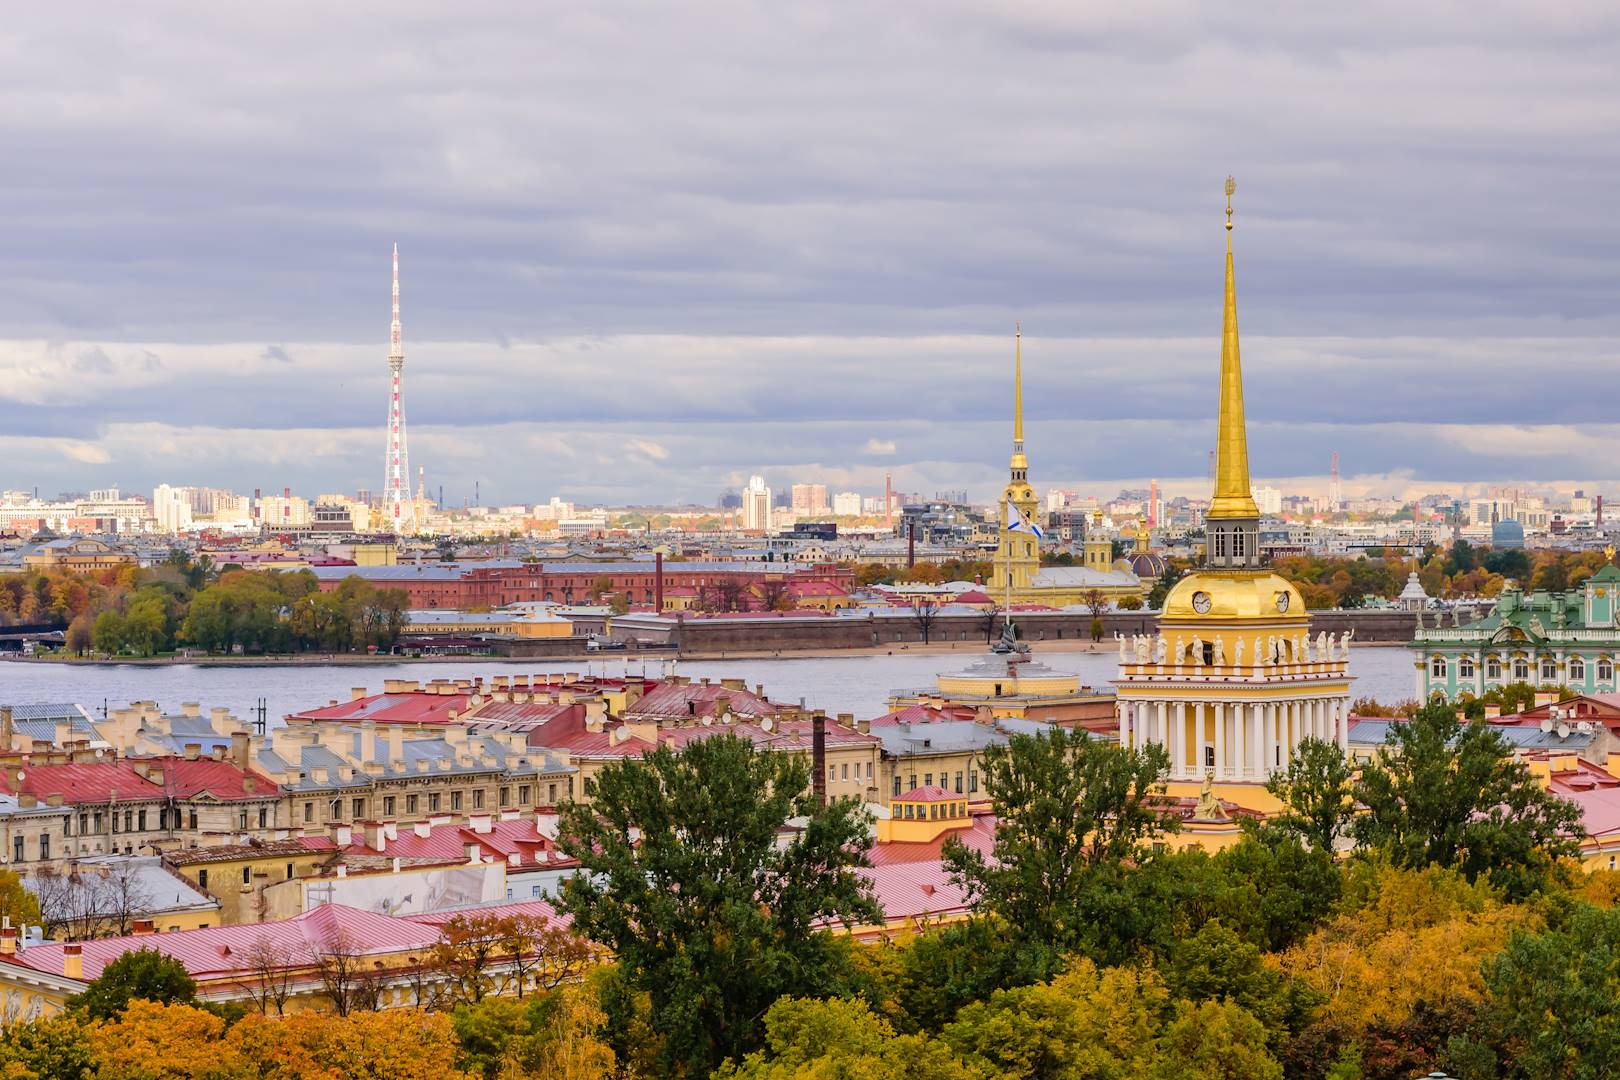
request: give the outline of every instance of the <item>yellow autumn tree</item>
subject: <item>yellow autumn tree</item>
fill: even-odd
[[[241,1061],[247,1075],[264,1080],[344,1080],[351,1077],[442,1077],[448,1080],[465,1080],[466,1074],[456,1069],[457,1045],[448,1016],[409,1009],[361,1011],[343,1017],[305,1011],[280,1020],[250,1015],[234,1026],[224,1039],[225,1057]]]
[[[136,998],[116,1020],[98,1022],[87,1032],[87,1041],[97,1065],[95,1076],[100,1080],[233,1080],[250,1075],[242,1069],[240,1059],[220,1042],[225,1022],[215,1014],[186,1005],[167,1005]]]
[[[1485,996],[1481,961],[1500,950],[1514,928],[1526,925],[1533,918],[1526,907],[1502,904],[1483,883],[1470,885],[1457,874],[1435,867],[1420,871],[1400,870],[1385,866],[1369,866],[1353,874],[1347,890],[1352,895],[1344,911],[1277,959],[1281,969],[1325,997],[1323,1012],[1348,1030],[1364,1030],[1374,1024],[1395,1025],[1405,1021],[1419,1001],[1477,1003]]]

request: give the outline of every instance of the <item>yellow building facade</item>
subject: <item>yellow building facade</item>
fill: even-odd
[[[1229,179],[1228,183],[1227,244],[1215,489],[1205,526],[1208,542],[1204,568],[1182,579],[1167,596],[1157,635],[1120,639],[1120,676],[1116,681],[1121,742],[1133,748],[1162,745],[1170,756],[1169,793],[1177,797],[1196,794],[1205,778],[1213,779],[1215,796],[1269,814],[1278,804],[1262,787],[1267,777],[1287,767],[1294,750],[1306,736],[1335,742],[1348,752],[1349,686],[1348,645],[1321,633],[1313,642],[1303,599],[1291,582],[1260,565],[1258,536],[1259,514],[1250,487],[1236,309]]]
[[[1111,540],[1094,538],[1084,543],[1082,566],[1041,567],[1039,539],[1033,530],[1039,523],[1040,507],[1029,477],[1029,462],[1025,447],[1022,405],[1021,327],[1015,338],[1014,409],[1013,447],[1010,462],[1010,476],[998,508],[999,542],[990,580],[985,589],[995,603],[1005,605],[1034,604],[1058,608],[1086,604],[1097,592],[1109,600],[1145,594],[1144,585],[1133,573],[1113,561]]]

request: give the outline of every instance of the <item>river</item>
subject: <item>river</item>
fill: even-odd
[[[84,665],[0,661],[0,704],[79,703],[95,714],[138,700],[151,700],[169,712],[185,702],[199,702],[204,709],[223,705],[246,719],[262,698],[272,726],[288,713],[348,698],[352,686],[380,692],[385,678],[427,679],[574,671],[633,675],[644,670],[640,661],[615,659],[584,661],[475,661],[451,663],[234,665],[177,663],[156,665],[126,664]],[[867,718],[882,714],[890,690],[931,686],[937,673],[964,667],[978,655],[965,651],[951,654],[861,654],[772,659],[679,661],[676,671],[692,677],[743,678],[750,687],[761,683],[770,698]],[[1389,704],[1413,695],[1412,659],[1405,647],[1365,645],[1352,650],[1352,698],[1371,697]],[[1086,685],[1104,684],[1117,673],[1116,652],[1038,651],[1039,659],[1057,670],[1078,673]],[[662,669],[659,661],[647,660],[645,670],[650,676]]]

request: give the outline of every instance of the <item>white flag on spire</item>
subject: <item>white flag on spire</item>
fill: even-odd
[[[1038,539],[1044,536],[1043,530],[1034,522],[1026,518],[1010,498],[1007,503],[1007,532],[1028,532]]]

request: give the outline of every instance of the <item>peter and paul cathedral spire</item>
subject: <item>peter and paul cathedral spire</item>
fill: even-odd
[[[1249,473],[1235,289],[1235,277],[1232,244],[1232,199],[1236,182],[1230,175],[1225,181],[1227,237],[1215,482],[1210,509],[1206,515],[1207,561],[1212,567],[1257,567],[1259,510],[1253,498]]]
[[[1013,446],[1010,462],[1010,476],[1000,508],[1001,537],[991,585],[1006,594],[1026,588],[1039,570],[1038,544],[1035,535],[1027,530],[1009,531],[1011,526],[1021,523],[1014,518],[1021,516],[1023,523],[1036,523],[1037,499],[1028,479],[1028,461],[1025,449],[1022,404],[1021,359],[1021,325],[1015,323]]]

